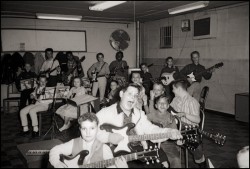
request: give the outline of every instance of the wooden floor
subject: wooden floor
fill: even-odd
[[[207,158],[209,158],[216,168],[233,168],[237,167],[236,156],[237,152],[244,146],[249,145],[249,124],[236,121],[233,117],[223,116],[212,112],[206,111],[206,115],[204,129],[205,131],[214,133],[218,132],[228,137],[224,146],[220,146],[216,144],[211,140],[204,137],[203,142],[204,153]],[[6,114],[1,113],[1,167],[6,168],[15,168],[19,167],[21,168],[26,167],[25,163],[21,160],[21,156],[17,149],[17,145],[25,143],[32,142],[40,141],[40,139],[33,139],[16,136],[17,133],[21,131],[21,127],[19,118],[18,113],[14,113]],[[74,126],[66,132],[64,132],[61,134],[57,134],[55,137],[65,142],[75,137],[80,133],[76,133],[77,129],[76,126]],[[51,121],[49,116],[44,116],[42,122],[43,120],[43,126],[42,130],[43,134],[47,131],[50,126]],[[189,168],[196,168],[198,167],[193,161],[192,156],[193,155],[189,154]],[[60,128],[62,124],[62,121],[58,116],[57,121]],[[50,139],[50,133],[44,138],[46,139]],[[182,161],[182,165],[184,168],[184,157]]]

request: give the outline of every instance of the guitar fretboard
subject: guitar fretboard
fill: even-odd
[[[120,158],[121,157],[117,157],[115,158],[114,158],[102,161],[96,162],[89,164],[80,165],[80,168],[102,168],[111,166],[115,164],[115,159]],[[122,156],[124,157],[126,161],[130,161],[135,160],[137,159],[137,155],[142,154],[145,152],[140,152],[138,153],[134,153]]]

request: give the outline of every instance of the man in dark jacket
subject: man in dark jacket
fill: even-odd
[[[26,63],[24,68],[26,68],[23,70],[19,69],[19,71],[17,73],[17,78],[15,82],[16,84],[16,88],[20,91],[22,92],[21,93],[20,104],[20,110],[26,106],[27,99],[30,105],[31,103],[30,95],[33,91],[33,90],[32,86],[28,86],[25,82],[24,85],[27,88],[23,90],[22,91],[21,90],[21,86],[20,81],[26,79],[36,78],[37,77],[36,73],[35,73],[31,71],[31,67],[30,63]],[[36,83],[35,81],[34,83]]]

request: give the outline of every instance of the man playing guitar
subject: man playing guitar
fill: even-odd
[[[123,52],[120,51],[116,53],[116,60],[111,62],[110,66],[109,67],[111,74],[109,75],[114,76],[114,80],[117,80],[118,82],[120,81],[116,78],[124,79],[127,83],[128,81],[128,66],[126,61],[121,59],[123,59]],[[119,85],[121,85],[120,83]]]
[[[200,55],[198,51],[193,51],[191,54],[191,59],[193,63],[187,65],[179,72],[186,77],[193,73],[196,81],[194,83],[190,77],[188,78],[187,79],[190,84],[190,85],[187,90],[189,94],[195,98],[197,100],[199,100],[200,90],[200,83],[203,77],[207,80],[209,80],[211,77],[214,70],[214,68],[207,71],[205,71],[203,70],[206,70],[204,66],[200,64],[199,63],[199,59]],[[199,72],[201,72],[203,71],[205,72],[199,74]]]
[[[56,85],[58,81],[58,73],[59,75],[61,70],[60,67],[58,60],[54,60],[53,57],[53,49],[51,48],[47,48],[45,51],[45,57],[46,59],[43,64],[40,70],[39,76],[40,75],[46,75],[46,76],[48,79],[47,87],[51,87],[56,86]]]
[[[67,64],[67,72],[65,72],[65,77],[66,79],[62,80],[67,84],[69,84],[73,78],[74,77],[78,76],[79,77],[83,77],[84,75],[83,69],[80,61],[78,57],[73,55],[73,53],[71,51],[67,51],[66,53],[68,61]]]
[[[165,89],[166,95],[170,97],[170,99],[171,101],[174,96],[174,95],[169,84],[168,82],[167,84],[167,80],[171,80],[168,78],[173,78],[172,80],[178,79],[177,78],[178,74],[179,76],[179,71],[178,67],[173,64],[173,57],[169,56],[170,57],[167,57],[165,61],[166,61],[166,62],[165,66],[166,65],[161,71],[160,77],[164,77],[167,79],[163,79],[161,80],[163,84]]]
[[[97,53],[96,57],[98,61],[99,62],[94,63],[88,70],[88,75],[92,80],[93,84],[92,91],[92,95],[95,96],[96,96],[99,87],[100,98],[101,103],[102,102],[104,101],[104,97],[107,83],[107,76],[109,75],[110,71],[109,72],[109,67],[108,63],[104,62],[104,57],[103,53]]]

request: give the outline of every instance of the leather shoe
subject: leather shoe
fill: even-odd
[[[40,137],[39,136],[39,132],[37,132],[33,131],[32,134],[32,138]]]
[[[28,137],[30,135],[30,131],[29,130],[27,131],[23,131],[17,134],[17,136],[26,137]]]

